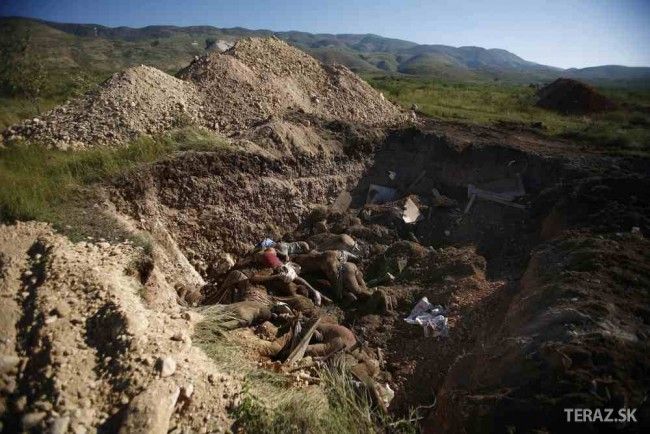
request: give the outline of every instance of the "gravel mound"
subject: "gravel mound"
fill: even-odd
[[[229,135],[236,135],[273,117],[281,118],[289,112],[305,112],[328,121],[333,120],[375,126],[394,124],[405,118],[398,108],[345,67],[339,66],[326,66],[304,53],[275,38],[261,39],[243,39],[224,53],[214,52],[196,59],[175,78],[153,67],[142,66],[131,68],[116,74],[99,86],[97,90],[49,111],[43,117],[32,119],[11,127],[3,132],[4,139],[9,142],[18,139],[27,139],[49,147],[64,149],[79,149],[97,146],[114,146],[123,144],[140,135],[159,133],[180,126],[195,124]]]
[[[213,128],[229,130],[247,128],[272,115],[281,116],[288,111],[302,111],[328,119],[375,126],[393,123],[402,118],[399,110],[378,92],[345,67],[323,65],[312,57],[275,38],[261,39],[252,38],[241,40],[231,49],[224,53],[212,53],[195,61],[179,74],[180,78],[196,83],[205,98],[205,118]]]
[[[5,139],[25,138],[49,147],[56,147],[62,149],[78,149],[88,147],[124,143],[144,133],[159,133],[196,116],[199,98],[194,86],[171,76],[155,68],[146,66],[137,66],[115,74],[99,86],[97,90],[49,111],[41,118],[35,118],[9,128],[3,132]]]
[[[610,110],[615,108],[615,103],[589,86],[579,81],[571,79],[560,78],[539,90],[538,94],[539,98],[537,106],[559,112],[565,114],[586,114]]]

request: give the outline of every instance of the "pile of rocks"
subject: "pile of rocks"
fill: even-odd
[[[126,142],[144,133],[157,133],[196,119],[198,115],[199,99],[195,87],[191,84],[175,78],[155,68],[146,66],[137,66],[116,74],[99,86],[97,90],[49,111],[41,118],[35,118],[9,128],[3,132],[4,140],[26,139],[45,146],[63,149],[75,149]]]
[[[309,113],[324,119],[375,126],[391,124],[403,120],[403,115],[396,106],[384,99],[382,95],[345,67],[324,65],[305,53],[275,38],[261,39],[250,38],[241,40],[231,49],[224,53],[212,53],[196,60],[179,74],[180,78],[196,83],[205,99],[205,118],[210,121],[207,126],[229,130],[247,128],[271,116],[281,117],[288,112],[295,111]]]
[[[380,94],[346,68],[325,66],[306,54],[274,38],[264,39],[243,39],[225,53],[215,52],[196,59],[175,78],[153,67],[139,66],[115,74],[94,91],[47,112],[44,116],[22,122],[7,129],[2,134],[5,142],[25,140],[48,147],[63,149],[80,149],[97,146],[120,146],[143,134],[155,134],[188,125],[198,125],[229,135],[239,135],[251,127],[272,117],[281,118],[288,112],[305,112],[326,120],[335,120],[372,126],[388,125],[403,120],[403,114]]]

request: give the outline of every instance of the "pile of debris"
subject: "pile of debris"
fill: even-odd
[[[327,121],[338,121],[370,126],[386,126],[400,122],[406,119],[400,110],[344,66],[326,66],[304,53],[275,38],[261,39],[251,38],[242,40],[223,53],[216,50],[196,59],[175,78],[153,67],[141,66],[128,69],[115,75],[100,85],[98,89],[52,110],[42,116],[8,128],[3,134],[4,141],[28,140],[50,147],[65,149],[78,149],[95,146],[114,146],[123,144],[142,134],[153,134],[188,125],[202,126],[229,135],[242,135],[250,128],[269,121],[272,117],[280,120],[290,113],[306,113]],[[307,128],[301,123],[298,127]]]
[[[211,267],[213,271],[201,291],[201,312],[207,317],[220,318],[218,328],[229,333],[245,327],[255,335],[248,344],[257,350],[266,367],[291,378],[297,374],[308,381],[317,382],[318,368],[345,360],[353,375],[380,409],[386,410],[394,393],[383,369],[384,363],[381,349],[367,346],[355,332],[340,322],[349,320],[349,314],[395,317],[396,298],[391,291],[397,279],[412,280],[412,274],[407,268],[456,266],[456,262],[465,254],[464,268],[449,273],[457,277],[479,278],[484,275],[485,262],[474,265],[475,253],[451,250],[452,259],[442,259],[443,254],[412,241],[398,241],[402,226],[412,228],[426,219],[426,210],[438,207],[448,208],[458,203],[436,190],[426,200],[409,193],[427,174],[423,172],[399,189],[375,184],[370,185],[362,208],[350,208],[355,198],[347,191],[342,191],[329,207],[315,207],[302,226],[279,242],[266,237],[239,258],[224,252]],[[449,310],[441,305],[433,305],[426,296],[415,304],[410,314],[403,319],[407,324],[420,326],[425,338],[448,338],[450,331]],[[396,267],[387,273],[385,265],[371,265],[387,255],[399,257]],[[366,282],[363,270],[372,269],[373,280]],[[434,256],[439,266],[430,267],[430,262]],[[390,180],[397,180],[396,175],[389,175]]]

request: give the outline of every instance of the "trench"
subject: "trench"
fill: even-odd
[[[498,333],[510,302],[519,289],[519,281],[527,266],[531,250],[540,243],[540,228],[549,211],[548,204],[536,204],[536,198],[543,192],[576,175],[567,170],[562,160],[523,152],[507,146],[470,147],[458,149],[443,137],[416,131],[394,133],[378,148],[362,176],[351,190],[353,209],[363,209],[370,185],[386,186],[417,197],[425,210],[422,219],[413,225],[392,220],[388,224],[400,240],[414,241],[429,249],[447,252],[449,248],[472,252],[472,258],[456,258],[427,284],[415,279],[398,279],[396,294],[397,303],[395,315],[387,321],[374,316],[348,312],[345,323],[366,340],[382,350],[391,379],[400,384],[390,410],[406,418],[414,409],[423,422],[432,422],[438,393],[450,368],[461,355],[472,351]],[[476,294],[476,300],[450,313],[457,318],[448,338],[425,338],[420,328],[401,321],[420,298],[426,296],[432,304],[439,304],[447,309],[460,297],[472,298]],[[514,208],[490,201],[476,200],[466,214],[464,210],[469,200],[468,185],[493,186],[504,182],[508,185],[519,178],[527,194],[518,201],[525,209]],[[477,270],[465,270],[472,262],[485,260],[485,288],[474,287],[472,280]],[[451,207],[434,207],[432,189],[455,202]],[[374,261],[370,259],[365,268],[367,279],[377,278],[372,274]]]
[[[574,158],[524,151],[505,143],[459,145],[433,132],[412,129],[390,132],[381,143],[365,147],[371,154],[352,153],[326,158],[303,156],[277,159],[256,155],[190,153],[177,159],[158,163],[151,171],[117,181],[113,199],[120,209],[143,220],[155,219],[163,224],[186,256],[211,286],[224,280],[211,265],[222,251],[238,256],[265,237],[287,241],[303,239],[314,232],[309,210],[318,204],[331,206],[343,190],[353,197],[348,211],[330,214],[326,220],[330,232],[351,234],[362,246],[366,255],[359,265],[367,281],[380,278],[389,263],[406,256],[406,271],[393,282],[376,286],[389,293],[395,302],[391,313],[370,312],[354,306],[344,306],[340,322],[351,329],[379,357],[382,366],[381,381],[393,384],[397,391],[389,411],[403,417],[415,409],[422,427],[441,426],[457,430],[474,422],[451,400],[440,403],[440,394],[451,379],[462,385],[463,372],[469,373],[488,360],[499,357],[499,339],[507,338],[505,319],[522,287],[522,277],[528,268],[533,250],[577,222],[588,228],[590,203],[580,202],[582,188],[590,191],[589,179],[599,176],[598,185],[625,182],[634,200],[647,196],[648,181],[638,182],[646,164],[636,159]],[[417,197],[423,217],[414,224],[406,224],[392,212],[374,211],[368,215],[364,207],[370,185],[381,185]],[[449,310],[450,332],[447,338],[424,337],[421,329],[403,321],[415,303],[423,296]],[[501,429],[513,420],[533,428],[525,416],[536,412],[522,404],[514,420],[501,417],[505,411],[497,396],[508,390],[506,375],[484,391],[498,404],[478,404],[480,417],[491,421],[480,430]],[[512,188],[512,181],[526,193],[515,200],[519,207],[483,200],[475,200],[466,214],[469,184],[495,190]],[[641,220],[621,221],[619,229],[635,223],[648,231],[647,210],[638,208]],[[443,207],[436,206],[433,188],[454,204]],[[350,216],[361,217],[362,225],[350,223]],[[533,423],[545,423],[542,415]]]

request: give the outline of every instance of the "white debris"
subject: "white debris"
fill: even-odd
[[[407,318],[404,319],[408,324],[419,325],[423,327],[425,336],[439,336],[448,337],[448,320],[446,316],[444,316],[444,308],[439,305],[433,305],[428,301],[427,297],[423,297],[414,307]]]

